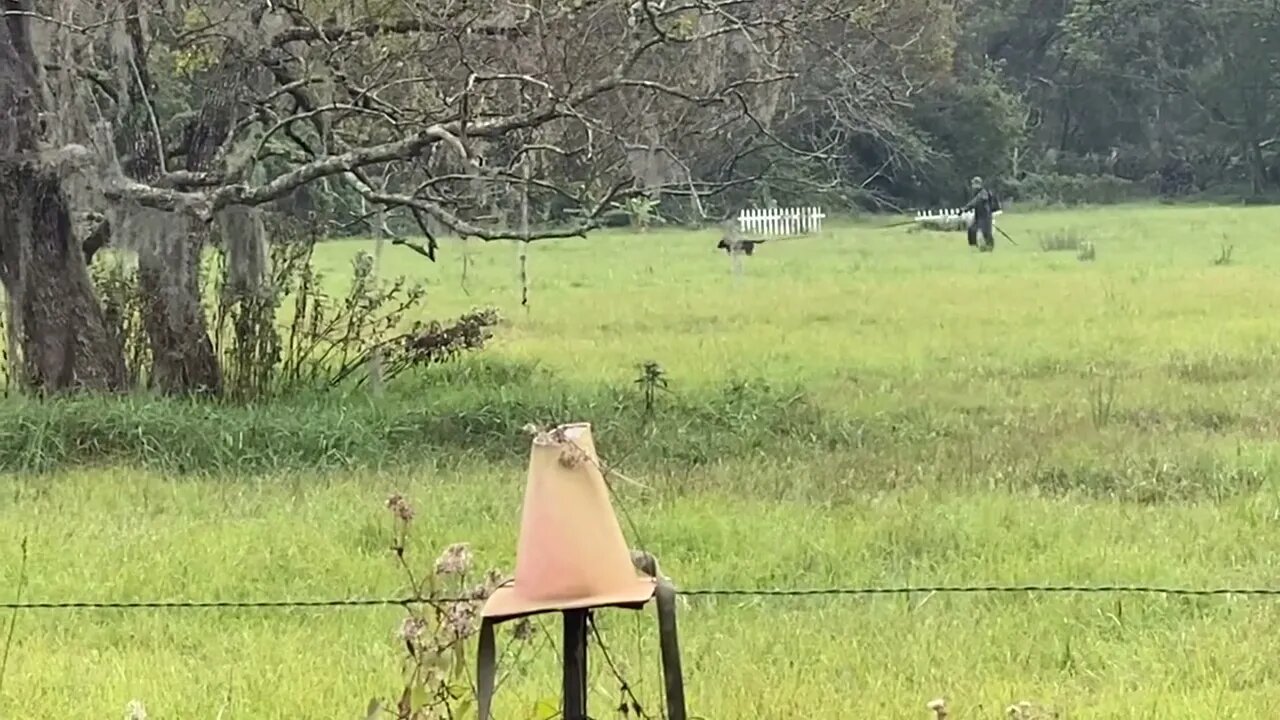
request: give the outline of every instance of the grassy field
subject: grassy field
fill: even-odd
[[[428,282],[433,316],[494,304],[506,319],[492,348],[465,365],[408,381],[379,403],[226,411],[222,433],[197,432],[208,410],[143,404],[110,411],[119,428],[92,441],[123,450],[87,466],[68,438],[109,413],[99,404],[13,408],[0,427],[0,454],[8,466],[46,469],[0,477],[0,589],[12,598],[27,538],[27,600],[263,599],[398,595],[405,584],[389,553],[392,525],[384,499],[402,491],[418,509],[410,557],[425,570],[447,543],[471,541],[481,564],[510,568],[524,471],[519,424],[552,416],[592,419],[600,452],[650,488],[619,487],[635,526],[630,541],[656,552],[668,574],[685,588],[1054,582],[1280,586],[1280,457],[1276,437],[1280,247],[1272,241],[1280,209],[1138,207],[1006,215],[1001,224],[1020,244],[971,254],[960,235],[835,225],[819,237],[763,245],[736,280],[710,234],[609,235],[533,246],[531,305],[521,308],[513,247],[472,246],[464,292],[461,247],[448,244],[436,266],[403,249],[387,248],[384,266]],[[925,702],[945,694],[959,719],[1003,717],[1004,706],[1027,699],[1073,718],[1258,718],[1280,710],[1280,672],[1268,639],[1280,631],[1280,606],[1270,599],[920,594],[915,597],[691,600],[682,605],[682,637],[692,713],[703,718],[929,718]],[[19,614],[0,693],[0,718],[118,718],[129,700],[142,700],[152,718],[361,718],[370,699],[399,689],[398,609],[329,610],[41,611]],[[659,678],[654,623],[618,611],[602,619],[605,638],[650,712],[657,712]],[[550,621],[500,690],[499,717],[525,718],[558,687]],[[660,362],[672,384],[651,423],[637,413],[637,364]],[[313,455],[286,446],[309,412],[344,429]],[[595,717],[616,716],[618,685],[596,660],[592,701]],[[1070,232],[1095,244],[1096,260],[1040,249],[1039,239]],[[319,259],[337,277],[364,242],[327,244]],[[223,470],[193,475],[170,446],[189,434],[189,464],[211,456]],[[250,451],[277,459],[236,465]],[[442,421],[403,420],[412,409]],[[1232,245],[1231,263],[1213,262]]]

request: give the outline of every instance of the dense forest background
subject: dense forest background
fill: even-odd
[[[955,4],[955,51],[944,76],[908,89],[903,104],[885,119],[886,137],[862,134],[847,139],[847,161],[835,169],[843,187],[866,205],[953,203],[963,192],[965,178],[973,173],[989,177],[1008,197],[1062,203],[1108,203],[1144,197],[1256,198],[1274,193],[1280,183],[1280,9],[1268,0],[986,0]],[[791,130],[802,138],[806,129],[797,126]]]

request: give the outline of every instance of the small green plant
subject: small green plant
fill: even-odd
[[[641,374],[634,380],[635,384],[641,387],[644,400],[644,410],[646,417],[651,416],[656,406],[656,396],[659,391],[670,392],[665,370],[656,361],[646,361],[639,366]]]
[[[1114,414],[1117,391],[1117,380],[1114,374],[1103,374],[1095,373],[1091,383],[1089,397],[1091,413],[1091,418],[1095,428],[1100,429],[1110,424]]]
[[[641,233],[646,231],[658,220],[656,212],[657,204],[653,199],[642,196],[638,196],[628,199],[623,208],[630,217],[632,226],[637,228]]]
[[[1233,258],[1234,246],[1225,244],[1221,247],[1219,256],[1212,261],[1212,264],[1216,266],[1227,266],[1232,264]]]

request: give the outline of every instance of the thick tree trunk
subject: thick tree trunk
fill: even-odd
[[[33,162],[0,160],[0,277],[7,295],[9,316],[21,353],[22,383],[40,392],[51,393],[79,390],[119,391],[126,388],[127,376],[122,350],[108,329],[87,270],[81,245],[75,237],[60,178],[51,170]]]
[[[145,324],[152,344],[153,360],[153,387],[167,394],[222,394],[223,376],[219,358],[210,337],[201,297],[200,270],[203,251],[209,243],[211,229],[208,225],[189,220],[182,220],[183,230],[139,258],[140,285],[145,295]],[[232,62],[212,72],[213,84],[192,128],[186,153],[185,168],[190,171],[205,171],[212,165],[234,118],[234,99],[242,74]]]
[[[218,356],[210,337],[201,297],[200,276],[201,257],[210,228],[193,220],[173,214],[160,221],[145,211],[139,219],[139,228],[146,232],[146,240],[132,239],[138,254],[138,272],[143,324],[151,350],[152,366],[149,379],[151,388],[166,395],[219,395],[223,389],[223,377]],[[132,91],[135,113],[126,133],[134,159],[127,168],[131,175],[147,182],[161,171],[159,155],[162,151],[147,122],[147,106],[155,90],[148,75],[140,71]],[[221,86],[198,116],[187,150],[186,170],[198,170],[206,168],[217,149],[216,138],[227,129],[228,89]],[[137,65],[145,67],[143,34],[136,20],[127,25]],[[137,2],[130,1],[129,7],[136,10]]]
[[[206,229],[195,222],[175,217],[182,229],[170,234],[163,245],[140,252],[138,269],[139,289],[142,295],[142,320],[150,342],[152,353],[151,388],[168,395],[216,395],[222,392],[222,375],[220,365],[210,338],[200,292],[199,277],[200,256]]]
[[[86,389],[110,391],[124,389],[127,378],[122,350],[108,330],[88,273],[83,251],[75,235],[61,176],[41,158],[42,114],[47,105],[28,23],[34,9],[27,0],[0,0],[0,10],[6,13],[0,24],[0,280],[7,296],[9,352],[21,354],[21,362],[11,364],[22,372],[21,384],[45,393]]]

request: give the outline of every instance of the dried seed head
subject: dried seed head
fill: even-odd
[[[455,543],[447,548],[436,562],[436,574],[444,576],[462,576],[470,569],[473,557],[468,543]]]
[[[390,495],[385,505],[395,516],[399,520],[406,523],[410,521],[414,518],[414,510],[407,500],[399,493]]]
[[[415,643],[427,629],[427,624],[423,619],[411,616],[405,618],[396,634],[398,638],[406,642]]]
[[[476,610],[473,604],[458,602],[449,604],[442,620],[442,628],[446,634],[456,639],[462,639],[470,636],[475,631]]]
[[[559,457],[559,464],[563,467],[569,469],[573,469],[579,466],[583,462],[585,454],[575,445],[569,445],[564,447]]]

